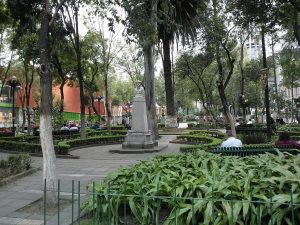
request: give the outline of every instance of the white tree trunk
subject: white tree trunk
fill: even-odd
[[[56,159],[53,142],[52,129],[52,121],[51,116],[47,115],[42,115],[41,113],[40,118],[40,136],[41,144],[43,151],[43,175],[44,181],[46,178],[47,186],[47,202],[49,202],[49,204],[55,204],[56,200],[56,194],[55,196],[56,190],[56,181],[57,177],[56,170]]]

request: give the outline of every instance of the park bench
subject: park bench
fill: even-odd
[[[300,150],[293,148],[293,146],[259,146],[255,147],[251,146],[246,146],[244,147],[219,147],[214,149],[210,151],[210,153],[217,154],[219,154],[227,156],[238,156],[242,157],[261,154],[270,153],[276,154],[277,152],[278,151],[283,152],[287,152],[291,154],[299,154]]]

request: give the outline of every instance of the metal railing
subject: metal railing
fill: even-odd
[[[154,225],[164,224],[165,223],[175,225],[184,224],[188,225],[205,224],[219,224],[222,219],[226,221],[221,224],[240,224],[238,221],[244,224],[289,224],[296,225],[300,224],[300,202],[297,202],[298,195],[291,190],[282,194],[282,201],[275,195],[263,200],[259,200],[256,195],[252,195],[247,199],[234,199],[232,192],[228,194],[227,198],[215,196],[220,191],[211,188],[210,196],[202,198],[197,197],[197,191],[193,187],[192,196],[179,197],[175,188],[171,196],[159,196],[159,187],[157,187],[157,195],[148,195],[142,191],[138,194],[130,195],[121,194],[111,189],[109,183],[105,192],[96,192],[96,182],[91,183],[91,190],[82,191],[80,182],[72,180],[70,205],[66,208],[61,207],[62,196],[60,179],[58,180],[56,194],[57,198],[56,215],[49,218],[47,215],[47,199],[46,180],[44,184],[44,225],[57,224],[57,225],[68,224],[76,224],[80,225],[82,216],[89,219],[87,224],[100,225],[115,225],[122,224],[131,225],[135,224]],[[89,211],[84,210],[82,206],[89,204],[91,206]],[[279,213],[284,213],[281,219],[282,223],[278,223]],[[245,212],[244,205],[247,210]]]

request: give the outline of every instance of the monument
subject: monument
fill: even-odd
[[[149,129],[147,115],[146,107],[145,98],[143,94],[143,89],[141,83],[139,82],[136,87],[135,93],[135,97],[133,98],[132,115],[132,119],[131,130],[129,130],[125,139],[125,141],[122,145],[123,150],[124,149],[149,149],[154,147],[154,143],[152,139],[152,133]]]
[[[143,89],[142,85],[139,81],[135,90],[135,95],[132,102],[132,119],[131,130],[128,130],[127,136],[126,136],[125,140],[122,145],[122,149],[116,150],[110,150],[110,152],[119,153],[141,153],[154,152],[159,151],[163,149],[168,146],[155,146],[152,135],[152,131],[149,128],[145,98]]]

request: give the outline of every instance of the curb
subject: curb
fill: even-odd
[[[40,153],[36,153],[22,152],[14,151],[4,150],[0,149],[0,152],[4,153],[13,154],[29,154],[31,156],[38,157],[42,157],[44,156]],[[81,158],[79,156],[67,155],[56,155],[56,158],[72,159],[77,159]]]
[[[33,168],[28,170],[12,176],[5,178],[1,181],[0,182],[0,186],[2,186],[10,182],[12,182],[18,179],[34,173],[40,170],[41,168],[39,167],[37,168]]]

